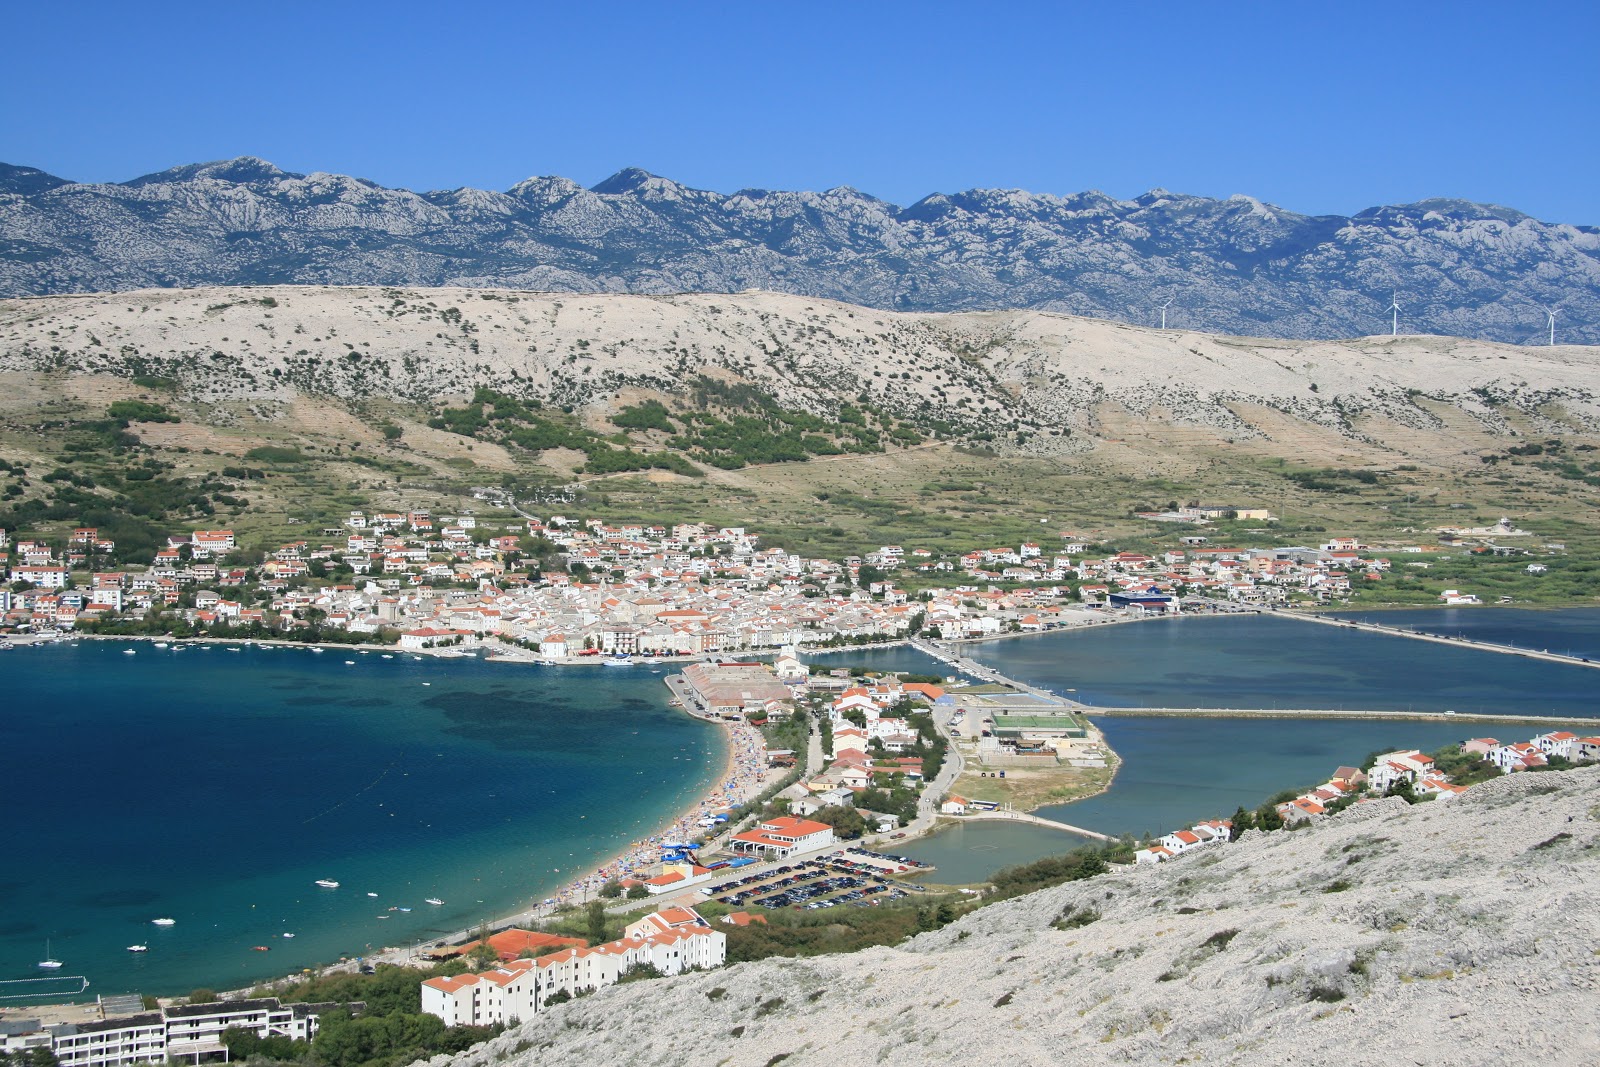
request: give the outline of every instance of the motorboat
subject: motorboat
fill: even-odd
[[[293,939],[295,936],[295,934],[291,932],[286,932],[282,934],[282,938],[289,939]]]
[[[369,892],[365,895],[370,898],[375,898],[379,895],[375,892]]]
[[[175,925],[175,919],[164,917],[151,920],[154,925],[165,927],[170,927]]]
[[[143,944],[127,945],[127,951],[135,953],[143,953],[148,951],[148,946]]]
[[[634,665],[634,661],[628,655],[616,655],[605,660],[604,664],[609,667],[630,667]]]
[[[136,655],[136,650],[132,649],[125,649],[122,654],[129,655]]]
[[[341,887],[338,881],[330,879],[317,879],[314,884],[322,888],[331,889],[335,889]]]
[[[265,952],[270,951],[270,947],[263,945],[252,946],[252,951]]]
[[[445,903],[442,899],[431,897],[425,899],[425,903],[434,906],[441,906]]]

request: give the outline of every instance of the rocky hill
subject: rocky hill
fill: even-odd
[[[1114,414],[1204,427],[1243,440],[1282,414],[1345,434],[1379,440],[1400,426],[1428,431],[1454,418],[1488,432],[1506,433],[1514,422],[1549,432],[1600,427],[1600,366],[1587,349],[1569,346],[1523,348],[1447,338],[1402,336],[1339,342],[1271,341],[1156,330],[1040,312],[892,313],[788,295],[574,296],[499,291],[271,287],[161,291],[0,300],[0,371],[85,373],[172,381],[181,395],[205,402],[245,402],[261,413],[298,395],[352,401],[380,397],[427,404],[487,386],[600,416],[643,397],[660,397],[676,407],[703,407],[706,394],[766,397],[787,409],[832,415],[843,404],[865,402],[908,423],[946,425],[953,434],[991,433],[997,447],[1046,452],[1074,448]]]
[[[696,190],[640,170],[625,170],[588,190],[564,178],[533,177],[503,192],[463,189],[419,193],[331,173],[295,174],[249,157],[180,167],[117,184],[78,184],[31,168],[0,165],[0,294],[19,295],[205,285],[286,284],[460,286],[613,293],[739,292],[753,287],[906,312],[1028,308],[1157,325],[1155,306],[1170,300],[1169,325],[1212,332],[1295,338],[1358,337],[1387,328],[1390,290],[1400,290],[1405,331],[1528,343],[1545,337],[1545,306],[1561,305],[1560,337],[1576,343],[1600,343],[1600,228],[1543,222],[1508,208],[1441,199],[1367,209],[1352,217],[1300,215],[1242,196],[1219,200],[1155,190],[1129,201],[1091,192],[1062,197],[987,188],[932,196],[903,208],[847,187],[818,192]]]
[[[895,948],[800,960],[772,959],[693,976],[614,987],[561,1006],[454,1060],[441,1056],[428,1067],[524,1067],[557,1064],[694,1062],[732,1067],[958,1064],[1319,1064],[1355,1060],[1403,1064],[1600,1063],[1600,1031],[1592,1013],[1600,977],[1600,907],[1592,890],[1600,876],[1600,770],[1511,776],[1474,787],[1458,801],[1407,807],[1398,798],[1364,805],[1305,831],[1247,836],[1233,845],[1154,868],[1126,869],[997,904]]]

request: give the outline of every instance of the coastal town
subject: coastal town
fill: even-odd
[[[1555,729],[1522,742],[1469,738],[1449,772],[1419,750],[1384,752],[1308,791],[1134,842],[1028,814],[1045,797],[1075,799],[1107,789],[1119,759],[1081,704],[964,661],[954,642],[1189,613],[1241,612],[1340,602],[1358,582],[1383,582],[1402,552],[1379,553],[1349,537],[1314,546],[1243,550],[1212,546],[1198,533],[1164,553],[1104,552],[1068,530],[1055,541],[978,550],[950,558],[895,545],[833,562],[761,546],[758,534],[736,527],[608,524],[604,520],[351,512],[342,529],[259,553],[246,550],[229,528],[175,533],[144,567],[102,565],[116,549],[92,527],[75,528],[64,544],[0,534],[10,585],[0,589],[1,645],[89,637],[383,645],[417,656],[464,656],[482,649],[491,661],[574,665],[673,664],[663,681],[674,706],[726,730],[726,763],[708,791],[686,810],[556,891],[539,907],[474,937],[454,935],[407,949],[387,949],[343,967],[477,965],[417,979],[422,1011],[447,1027],[494,1031],[611,984],[724,966],[730,934],[784,910],[869,909],[908,904],[940,883],[937,871],[897,853],[895,843],[940,827],[980,820],[1022,820],[1063,831],[1063,850],[1087,839],[1131,866],[1170,862],[1257,830],[1297,829],[1374,798],[1446,803],[1483,778],[1600,760],[1600,738]],[[228,1057],[227,1031],[309,1042],[326,1013],[360,1014],[361,1004],[288,1002],[252,995],[215,1005],[102,1003],[91,1020],[0,1019],[6,1051],[49,1048],[60,1063],[88,1067]],[[927,676],[849,666],[846,649],[905,642],[951,669]],[[627,924],[614,939],[571,936],[559,923],[594,906]],[[1460,535],[1519,536],[1506,525]],[[1453,589],[1441,604],[1473,603],[1472,596]],[[983,886],[959,889],[980,902]]]
[[[952,558],[897,544],[834,561],[761,546],[759,535],[740,526],[611,524],[599,518],[479,518],[475,515],[357,511],[319,536],[258,549],[244,546],[230,528],[176,532],[141,566],[106,566],[118,547],[93,527],[77,527],[59,541],[0,532],[0,558],[9,584],[0,589],[0,632],[213,635],[393,644],[410,652],[491,643],[554,663],[598,656],[685,657],[796,646],[827,647],[898,639],[917,632],[952,640],[1041,631],[1087,620],[1083,608],[1142,614],[1339,603],[1400,567],[1424,566],[1440,544],[1377,552],[1353,537],[1334,537],[1318,545],[1244,549],[1213,545],[1200,533],[1161,553],[1093,552],[1093,543],[1068,530],[1046,541],[977,549]],[[1480,531],[1439,530],[1445,545],[1471,535],[1484,551],[1499,551],[1497,539],[1526,535],[1506,522]],[[1438,598],[1445,605],[1477,603],[1476,593],[1450,588]],[[1218,509],[1198,509],[1183,521],[1201,521]]]

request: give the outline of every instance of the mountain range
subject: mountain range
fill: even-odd
[[[0,164],[0,295],[20,296],[162,287],[260,284],[462,286],[582,293],[782,292],[898,311],[1034,309],[1157,325],[1165,302],[1168,326],[1205,332],[1306,339],[1366,336],[1389,330],[1391,292],[1398,293],[1400,330],[1527,344],[1548,340],[1546,308],[1558,307],[1557,341],[1600,344],[1600,228],[1542,221],[1508,208],[1443,198],[1367,209],[1351,217],[1299,215],[1242,195],[1222,200],[1155,190],[1127,201],[1091,191],[1065,197],[991,188],[933,195],[904,208],[845,186],[816,193],[744,189],[730,194],[693,189],[641,170],[626,169],[589,189],[560,177],[532,177],[501,193],[471,188],[417,193],[335,173],[289,173],[255,157],[172,168],[123,183],[76,183],[33,168]]]

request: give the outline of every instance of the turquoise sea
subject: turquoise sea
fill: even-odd
[[[379,947],[419,942],[530,906],[690,805],[720,772],[725,750],[721,732],[668,707],[662,676],[636,668],[534,666],[260,647],[159,650],[144,642],[86,642],[0,652],[0,979],[40,978],[47,940],[64,976],[87,975],[94,993],[175,993],[197,987],[232,988]],[[315,887],[318,878],[338,880],[338,890]],[[177,920],[169,929],[151,925],[158,916]]]

